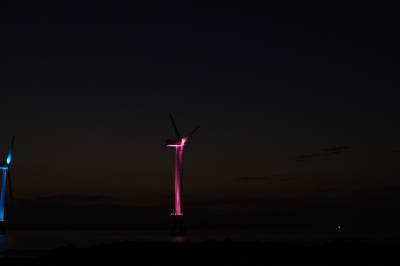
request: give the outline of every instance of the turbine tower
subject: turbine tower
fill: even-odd
[[[5,192],[6,181],[7,175],[9,180],[8,181],[10,193],[10,197],[12,201],[11,179],[10,176],[11,160],[13,145],[15,136],[14,135],[12,142],[10,150],[5,164],[4,161],[1,165],[0,163],[0,169],[3,169],[3,173],[1,185],[0,206],[0,221],[2,233],[5,234],[5,230],[4,221],[5,223],[4,216],[4,212]]]
[[[175,165],[175,206],[174,210],[172,214],[175,218],[173,228],[170,235],[177,236],[185,236],[185,231],[182,224],[181,218],[180,218],[183,214],[181,210],[181,196],[183,180],[182,163],[183,147],[185,143],[189,138],[199,127],[199,126],[194,129],[190,134],[183,138],[182,139],[175,124],[171,114],[170,116],[174,129],[177,140],[169,140],[171,139],[166,140],[166,145],[171,146],[176,148]]]

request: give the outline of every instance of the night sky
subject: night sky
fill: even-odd
[[[174,206],[174,172],[175,150],[165,145],[165,139],[176,139],[169,116],[171,112],[182,136],[201,125],[185,145],[183,158],[184,178],[182,209],[187,229],[277,229],[318,228],[329,230],[337,227],[368,230],[400,230],[400,98],[399,9],[395,1],[329,2],[312,3],[306,1],[252,4],[247,1],[145,1],[141,4],[128,1],[0,1],[0,75],[2,126],[0,133],[0,153],[5,161],[14,134],[15,140],[12,162],[13,203],[7,194],[5,217],[9,230],[168,230],[173,221],[170,215]]]

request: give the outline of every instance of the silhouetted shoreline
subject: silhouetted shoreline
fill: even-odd
[[[340,240],[322,245],[305,246],[292,244],[275,244],[268,242],[242,241],[232,241],[228,239],[221,242],[211,240],[201,243],[188,242],[178,243],[173,243],[169,241],[139,242],[128,242],[97,245],[85,248],[80,248],[72,244],[54,249],[54,250],[38,256],[29,258],[17,257],[5,257],[0,260],[0,265],[37,265],[41,264],[64,265],[88,264],[92,265],[110,263],[122,263],[127,261],[132,264],[151,265],[163,265],[172,263],[182,265],[301,265],[393,265],[400,262],[400,257],[396,254],[400,248],[400,244],[366,244],[354,241],[346,242]]]

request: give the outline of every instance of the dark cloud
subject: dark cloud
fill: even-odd
[[[308,160],[303,160],[299,159],[301,160],[297,160],[294,162],[301,162],[306,161]]]
[[[336,191],[336,189],[332,188],[320,188],[322,189],[318,189],[317,192],[323,193],[332,192]]]
[[[323,155],[332,155],[337,154],[342,152],[339,151],[332,151],[334,152],[330,152]]]
[[[262,177],[247,177],[237,178],[240,180],[262,180],[266,179],[275,180],[284,180],[282,181],[292,180],[289,178],[283,178],[284,175],[283,175],[277,174],[279,175],[272,175],[269,177],[266,176]]]
[[[337,151],[341,150],[350,149],[350,147],[348,146],[339,146],[337,147],[324,149],[321,151]]]
[[[268,178],[266,177],[241,177],[243,178],[239,178],[239,180],[262,180]]]
[[[341,151],[346,149],[350,149],[350,147],[348,146],[340,146],[332,148],[324,149],[321,151],[328,152],[323,155],[332,155],[340,153]],[[299,162],[306,161],[302,159],[305,159],[313,157],[319,156],[319,154],[313,154],[309,155],[305,155],[288,158],[291,159],[299,159],[294,161],[296,162]]]
[[[389,153],[399,153],[400,151],[400,150],[394,150],[392,151],[387,152]]]
[[[292,180],[292,179],[285,175],[286,176],[282,175],[272,175],[272,179],[274,180],[281,181],[287,181]]]
[[[274,180],[283,181],[288,181],[292,179],[290,178],[289,178],[286,176],[278,174],[279,175],[272,175],[272,176]]]
[[[313,157],[318,156],[318,154],[314,154],[310,155],[305,155],[288,158],[291,159],[301,159]]]

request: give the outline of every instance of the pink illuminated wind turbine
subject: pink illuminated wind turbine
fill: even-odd
[[[166,140],[166,146],[172,146],[176,147],[175,175],[175,206],[174,211],[171,215],[175,216],[174,225],[171,234],[174,236],[181,236],[185,235],[184,229],[182,225],[182,222],[180,218],[183,214],[181,211],[181,196],[183,180],[182,163],[183,147],[185,143],[189,138],[200,126],[196,127],[190,134],[183,138],[182,139],[175,124],[171,114],[170,116],[175,132],[177,140]]]

